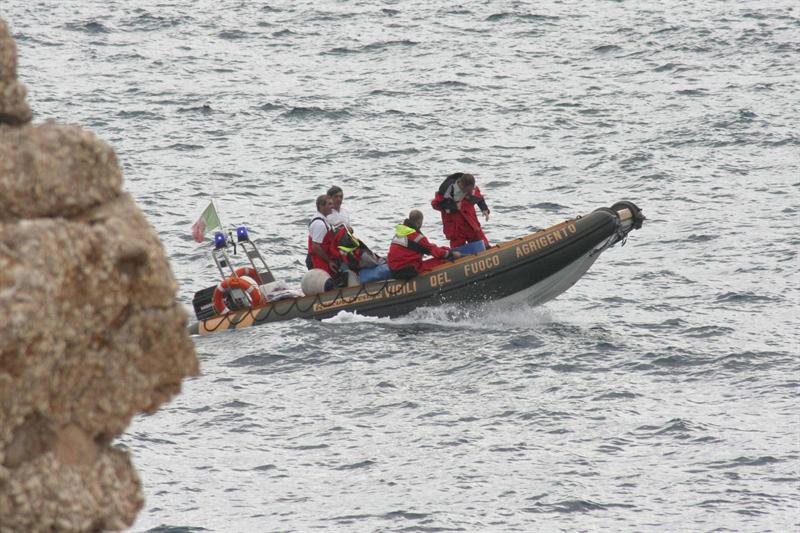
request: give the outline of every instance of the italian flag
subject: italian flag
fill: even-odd
[[[211,228],[218,227],[222,227],[215,207],[212,200],[203,212],[198,220],[192,225],[192,235],[194,240],[199,243],[203,242],[206,230]]]

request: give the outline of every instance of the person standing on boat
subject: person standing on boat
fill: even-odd
[[[388,265],[392,272],[392,276],[399,279],[408,279],[444,263],[448,260],[460,257],[459,252],[454,252],[446,247],[440,247],[430,242],[420,231],[423,220],[423,213],[418,210],[412,210],[406,220],[395,228],[395,236],[391,243],[388,255]],[[423,260],[423,255],[432,255],[432,259]]]
[[[330,225],[335,228],[344,225],[352,234],[352,227],[350,213],[346,210],[342,208],[343,196],[343,191],[341,187],[337,186],[333,186],[328,189],[327,194],[333,201],[333,207],[331,213],[327,216],[327,220]]]
[[[308,225],[308,251],[306,259],[306,265],[309,270],[316,268],[324,270],[333,277],[338,273],[339,263],[332,252],[334,232],[326,217],[330,214],[333,207],[333,200],[327,195],[322,195],[316,198],[317,212]]]
[[[475,183],[474,175],[459,172],[450,175],[441,184],[432,203],[432,208],[441,212],[444,234],[453,249],[472,242],[478,241],[482,242],[484,248],[488,248],[490,244],[483,231],[475,211],[476,204],[488,223],[490,211],[483,196]]]

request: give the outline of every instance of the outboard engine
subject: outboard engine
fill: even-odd
[[[204,320],[212,317],[216,315],[216,313],[213,307],[213,296],[216,286],[211,286],[197,291],[194,296],[192,302],[197,320]]]

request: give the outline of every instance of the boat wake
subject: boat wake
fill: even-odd
[[[487,302],[479,305],[447,304],[442,306],[417,308],[407,315],[395,318],[366,316],[350,311],[341,311],[333,317],[322,320],[322,323],[339,325],[352,324],[372,324],[391,327],[405,327],[411,325],[425,325],[459,329],[464,328],[486,330],[529,329],[552,323],[554,319],[548,309],[530,304],[495,302]]]

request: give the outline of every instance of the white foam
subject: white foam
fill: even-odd
[[[361,315],[354,311],[352,312],[343,310],[331,318],[321,320],[323,323],[332,324],[372,323],[392,323],[392,319],[388,317],[378,317]]]
[[[548,309],[543,307],[516,303],[508,304],[500,302],[489,302],[484,304],[471,306],[455,305],[446,305],[438,307],[428,307],[415,310],[409,315],[402,318],[407,322],[432,324],[460,328],[465,326],[476,329],[534,328],[554,321]]]
[[[488,329],[533,328],[553,322],[550,311],[546,308],[527,304],[491,302],[485,304],[469,306],[451,304],[434,307],[425,307],[416,309],[407,315],[395,318],[367,316],[361,315],[356,312],[341,311],[333,317],[321,321],[327,324],[343,324],[370,323],[393,326],[402,326],[416,324],[426,324],[454,328]]]

